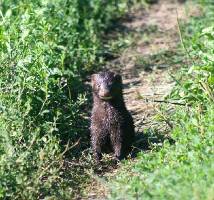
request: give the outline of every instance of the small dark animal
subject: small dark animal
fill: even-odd
[[[114,73],[109,71],[105,71],[97,74],[92,75],[92,79],[93,101],[93,106],[91,120],[91,138],[94,156],[98,162],[102,157],[102,152],[108,153],[113,151],[116,159],[120,160],[126,157],[131,150],[131,146],[134,140],[135,134],[134,129],[134,125],[132,117],[126,108],[123,97],[122,92],[122,79],[120,75]]]

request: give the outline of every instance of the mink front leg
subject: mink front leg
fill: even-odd
[[[113,134],[111,134],[111,142],[113,149],[115,158],[118,160],[120,160],[124,158],[124,155],[122,149],[122,143],[121,139],[122,140],[121,136],[120,131],[117,131]]]
[[[102,158],[101,150],[101,146],[99,138],[96,130],[92,131],[91,132],[91,140],[93,152],[93,155],[96,161],[99,162]]]

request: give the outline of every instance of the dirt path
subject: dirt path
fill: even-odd
[[[160,0],[158,4],[153,5],[149,10],[138,10],[138,12],[131,14],[133,21],[124,23],[124,26],[131,32],[136,32],[132,35],[136,41],[133,46],[125,50],[119,58],[110,64],[111,68],[115,68],[115,65],[120,66],[119,70],[123,76],[123,82],[125,86],[124,91],[124,95],[127,107],[131,110],[135,120],[135,124],[138,132],[142,132],[146,125],[148,128],[151,124],[151,118],[156,112],[156,107],[159,106],[156,100],[163,100],[170,92],[174,84],[174,83],[170,75],[175,73],[176,69],[182,66],[184,62],[182,53],[178,52],[177,46],[180,41],[177,19],[180,21],[185,22],[190,16],[198,14],[198,9],[191,3],[186,4],[179,3],[175,0]]]
[[[177,47],[180,41],[177,20],[185,22],[190,16],[198,15],[199,11],[199,8],[195,7],[193,3],[189,2],[187,4],[180,3],[176,0],[159,0],[159,3],[153,5],[147,10],[143,9],[139,9],[133,13],[129,13],[130,22],[123,22],[122,26],[123,28],[121,34],[125,35],[125,39],[128,38],[131,42],[131,46],[124,50],[120,57],[107,64],[109,68],[120,72],[123,76],[124,90],[124,95],[127,107],[132,113],[135,123],[137,134],[142,133],[145,128],[150,128],[154,126],[153,121],[153,117],[156,115],[159,103],[153,101],[161,101],[169,94],[174,84],[171,75],[175,73],[177,69],[181,67],[184,62],[184,56],[182,52],[178,52],[179,50]],[[107,191],[104,185],[103,179],[98,177],[94,177],[95,180],[89,190],[88,199],[105,199]],[[165,128],[167,124],[163,124],[163,127],[159,126],[159,129]],[[116,174],[114,170],[109,174]]]

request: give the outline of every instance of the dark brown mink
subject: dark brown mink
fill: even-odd
[[[131,115],[126,108],[123,97],[122,90],[122,80],[121,76],[110,71],[105,71],[97,74],[93,74],[91,79],[93,95],[93,106],[91,118],[91,124],[90,128],[91,132],[91,139],[94,157],[95,157],[96,161],[100,161],[102,157],[102,153],[108,153],[113,152],[116,159],[120,160],[124,158],[129,154],[131,150],[131,146],[134,141],[135,135],[133,119]]]

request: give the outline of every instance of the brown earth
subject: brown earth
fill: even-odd
[[[128,20],[123,20],[120,25],[123,28],[117,34],[124,37],[124,40],[128,41],[129,45],[121,54],[118,58],[108,63],[108,68],[118,71],[122,74],[124,86],[124,96],[128,110],[130,110],[133,116],[135,122],[136,130],[138,134],[142,133],[145,128],[150,128],[155,125],[153,118],[157,115],[160,105],[165,103],[164,98],[171,93],[170,92],[175,84],[172,77],[175,75],[176,71],[183,66],[186,62],[184,50],[177,47],[180,43],[180,38],[178,22],[186,22],[192,16],[198,16],[200,13],[200,8],[190,1],[186,3],[180,3],[176,0],[159,0],[159,3],[153,5],[146,9],[141,8],[135,9],[128,13]],[[93,174],[93,180],[84,199],[105,199],[108,193],[105,180],[105,176],[114,176],[119,169],[119,168],[115,169],[108,169],[108,173],[101,176]],[[160,126],[158,123],[158,129],[168,129],[170,124],[164,123]]]

